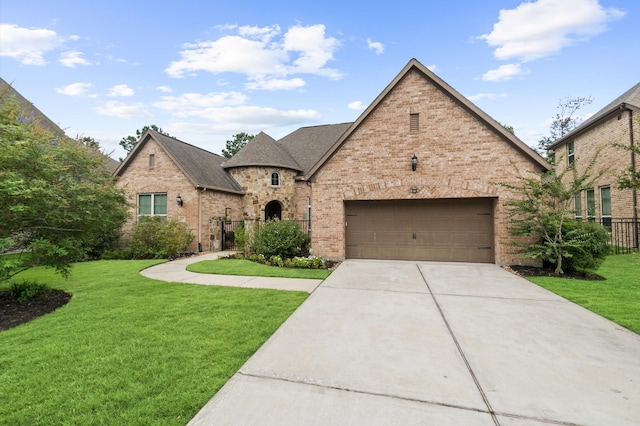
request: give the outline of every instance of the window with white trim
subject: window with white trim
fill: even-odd
[[[275,172],[274,171],[271,175],[271,185],[275,187],[281,186],[280,185],[280,178],[279,173]]]
[[[576,193],[574,198],[575,218],[577,219],[581,219],[582,217],[582,206],[581,193],[579,192],[577,193]]]
[[[166,219],[167,215],[167,193],[147,193],[147,194],[138,194],[138,221],[144,217],[160,217]]]
[[[572,141],[568,143],[568,164],[572,164],[575,160],[575,149],[574,142]]]
[[[592,221],[595,217],[596,212],[595,203],[595,194],[593,189],[586,190],[587,213],[587,218]]]

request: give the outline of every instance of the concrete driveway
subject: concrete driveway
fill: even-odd
[[[189,425],[389,425],[640,425],[640,336],[491,264],[349,261],[344,262],[303,304],[191,421]]]

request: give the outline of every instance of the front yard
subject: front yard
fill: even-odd
[[[0,423],[13,425],[86,424],[141,424],[184,425],[266,340],[307,297],[307,293],[165,283],[141,277],[139,271],[159,261],[99,261],[76,264],[68,281],[48,270],[36,269],[22,274],[19,278],[43,282],[74,295],[68,304],[52,313],[27,323],[0,333]]]
[[[528,277],[529,280],[604,317],[609,319],[635,332],[640,334],[640,253],[617,255],[608,256],[604,262],[596,272],[606,279],[602,281],[591,281],[551,277]]]

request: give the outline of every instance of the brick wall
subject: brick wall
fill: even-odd
[[[510,251],[504,202],[511,194],[492,182],[517,183],[515,167],[524,172],[537,170],[534,164],[490,128],[481,122],[415,71],[411,71],[396,86],[315,175],[312,183],[313,209],[312,245],[315,254],[332,258],[343,258],[345,253],[344,200],[386,199],[494,197],[498,200],[494,205],[495,253],[496,263],[530,263],[530,260],[520,259]],[[409,113],[419,113],[419,131],[409,131]],[[414,153],[419,161],[416,172],[411,171],[411,158]],[[415,194],[410,191],[414,186],[418,189]]]
[[[232,208],[232,215],[239,220],[241,216],[241,196],[215,191],[208,190],[203,192],[195,189],[193,185],[160,146],[150,138],[131,161],[118,181],[118,186],[125,188],[132,206],[129,211],[130,219],[123,229],[130,229],[137,219],[137,195],[143,193],[167,193],[167,218],[185,221],[195,236],[194,241],[189,248],[190,251],[198,251],[198,241],[202,244],[203,251],[209,249],[211,239],[209,229],[209,217],[224,217],[226,207]],[[155,157],[155,167],[150,167],[149,158],[150,153]],[[183,207],[179,206],[176,201],[178,194],[183,199]]]
[[[614,143],[629,145],[629,111],[624,111],[619,118],[615,115],[573,139],[575,159],[578,170],[583,171],[599,150],[597,157],[597,164],[592,175],[597,176],[601,171],[605,173],[596,180],[593,186],[596,205],[596,217],[600,218],[602,214],[600,192],[601,187],[610,187],[611,193],[612,218],[633,218],[633,193],[631,189],[620,190],[617,186],[617,176],[622,175],[631,164],[631,154],[627,151],[613,146]],[[559,169],[564,169],[568,163],[568,143],[556,149],[556,157]],[[636,144],[640,142],[640,123],[637,119],[634,123],[634,140]],[[582,203],[582,216],[586,218],[587,201],[584,191],[581,195]],[[640,159],[636,158],[636,166]]]

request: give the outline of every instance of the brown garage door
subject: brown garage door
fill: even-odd
[[[351,201],[345,203],[346,217],[346,258],[359,259],[424,260],[435,261],[494,262],[493,207],[492,199],[474,199],[410,200],[375,201]]]

